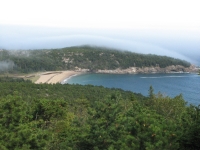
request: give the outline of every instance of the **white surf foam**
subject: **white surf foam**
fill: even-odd
[[[139,77],[142,78],[179,78],[188,77],[186,76],[161,76],[157,77]]]

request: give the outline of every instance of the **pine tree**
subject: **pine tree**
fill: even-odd
[[[154,96],[154,90],[152,86],[152,84],[149,89],[149,97],[151,100]]]

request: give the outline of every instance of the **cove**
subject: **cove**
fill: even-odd
[[[96,74],[91,73],[87,74],[84,74],[78,75],[68,79],[65,83],[72,84],[80,84],[85,85],[89,84],[93,85],[102,86],[110,88],[120,88],[124,90],[131,91],[136,93],[140,93],[146,96],[148,95],[148,91],[150,86],[152,85],[154,89],[154,93],[156,94],[160,92],[165,96],[175,97],[176,96],[180,94],[182,94],[184,99],[190,104],[199,105],[200,103],[200,76],[196,74],[182,73],[159,74]]]

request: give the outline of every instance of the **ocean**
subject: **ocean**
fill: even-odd
[[[86,85],[88,84],[102,86],[110,88],[120,88],[124,90],[131,91],[136,93],[140,93],[146,96],[148,95],[148,91],[150,86],[152,85],[154,89],[154,93],[156,94],[156,93],[160,92],[165,96],[175,97],[176,96],[180,94],[182,94],[184,99],[190,104],[199,105],[200,103],[200,76],[196,74],[185,73],[155,74],[93,74],[87,73],[89,74],[83,74],[71,77],[71,78],[65,80],[65,83],[72,84],[79,84]]]

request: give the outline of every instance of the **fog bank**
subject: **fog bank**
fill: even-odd
[[[105,29],[71,28],[62,28],[44,27],[22,26],[16,26],[0,25],[0,49],[8,49],[12,50],[19,49],[43,49],[60,48],[73,46],[86,45],[104,46],[105,47],[114,48],[122,50],[126,50],[139,53],[150,54],[164,55],[182,59],[189,61],[197,65],[200,65],[199,59],[200,57],[200,33],[192,31],[187,31],[181,30],[177,31],[159,30],[144,30],[118,29]]]
[[[13,69],[14,65],[14,62],[9,60],[5,60],[7,61],[0,61],[0,72],[5,72]]]

